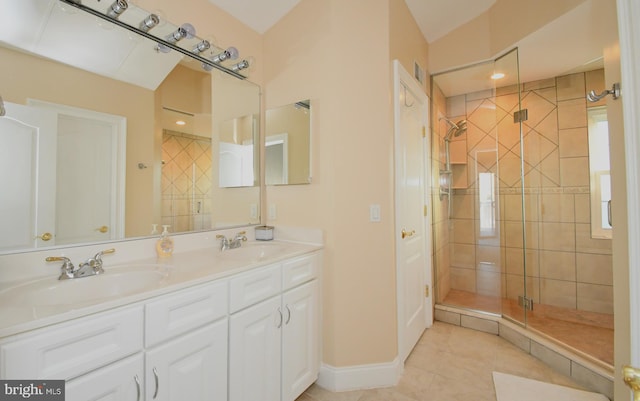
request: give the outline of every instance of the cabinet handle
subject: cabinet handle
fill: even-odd
[[[153,371],[155,382],[155,389],[153,397],[153,399],[156,399],[159,389],[159,380],[158,373],[156,367],[155,368],[154,366]]]
[[[277,328],[281,328],[283,324],[283,315],[280,307],[279,309],[278,307],[279,321],[277,325]]]
[[[141,391],[141,387],[138,375],[135,375],[134,378],[136,385],[137,392],[137,396],[136,400],[139,401],[140,401]]]
[[[287,317],[285,323],[286,324],[288,324],[290,322],[291,318],[291,311],[288,305],[285,305],[285,307],[287,311]]]

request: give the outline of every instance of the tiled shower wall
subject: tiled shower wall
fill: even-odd
[[[162,224],[172,225],[171,232],[180,232],[207,229],[211,229],[211,213],[212,161],[212,149],[210,140],[197,136],[166,130],[163,133],[162,158],[163,162],[162,171]]]
[[[450,219],[446,219],[446,200],[435,202],[435,255],[438,302],[442,300],[450,288],[491,296],[500,296],[515,299],[521,294],[524,274],[523,251],[526,257],[527,295],[537,303],[594,312],[613,313],[611,240],[591,239],[587,119],[586,108],[599,104],[586,104],[585,95],[588,90],[604,88],[603,70],[597,70],[522,84],[522,108],[528,109],[528,119],[524,124],[524,188],[526,249],[523,245],[521,170],[521,148],[518,125],[513,123],[512,112],[517,109],[517,87],[498,88],[494,91],[479,92],[446,99],[440,94],[434,94],[434,124],[438,122],[437,110],[455,121],[467,119],[467,133],[452,141],[451,147],[454,192]],[[484,172],[497,174],[496,227],[490,234],[480,232],[477,176]],[[440,148],[444,149],[442,139],[447,127],[433,124]],[[443,152],[439,150],[433,159],[444,160]]]

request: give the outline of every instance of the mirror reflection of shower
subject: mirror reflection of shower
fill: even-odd
[[[455,123],[444,116],[439,118],[439,122],[443,120],[447,123],[449,127],[444,138],[445,150],[445,166],[444,170],[440,170],[440,200],[446,195],[448,199],[448,213],[450,216],[451,208],[452,176],[450,152],[450,143],[452,139],[465,133],[467,129],[467,121],[463,119]]]

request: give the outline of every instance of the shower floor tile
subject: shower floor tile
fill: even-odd
[[[613,366],[613,350],[614,336],[613,315],[575,310],[538,304],[534,304],[534,311],[528,311],[526,316],[528,328],[532,329],[552,339],[573,349],[586,354],[609,365]],[[523,309],[518,305],[517,301],[479,295],[469,292],[457,290],[451,290],[445,298],[442,304],[501,314],[519,322],[523,323],[525,318]]]

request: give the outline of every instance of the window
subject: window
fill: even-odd
[[[591,234],[593,238],[601,238],[612,239],[612,232],[610,208],[611,204],[611,184],[609,150],[609,137],[607,115],[606,107],[588,108],[589,163],[590,167],[591,220]]]
[[[479,199],[479,203],[480,237],[494,237],[496,234],[495,198],[495,190],[494,186],[495,178],[495,173],[479,173],[478,177]]]

